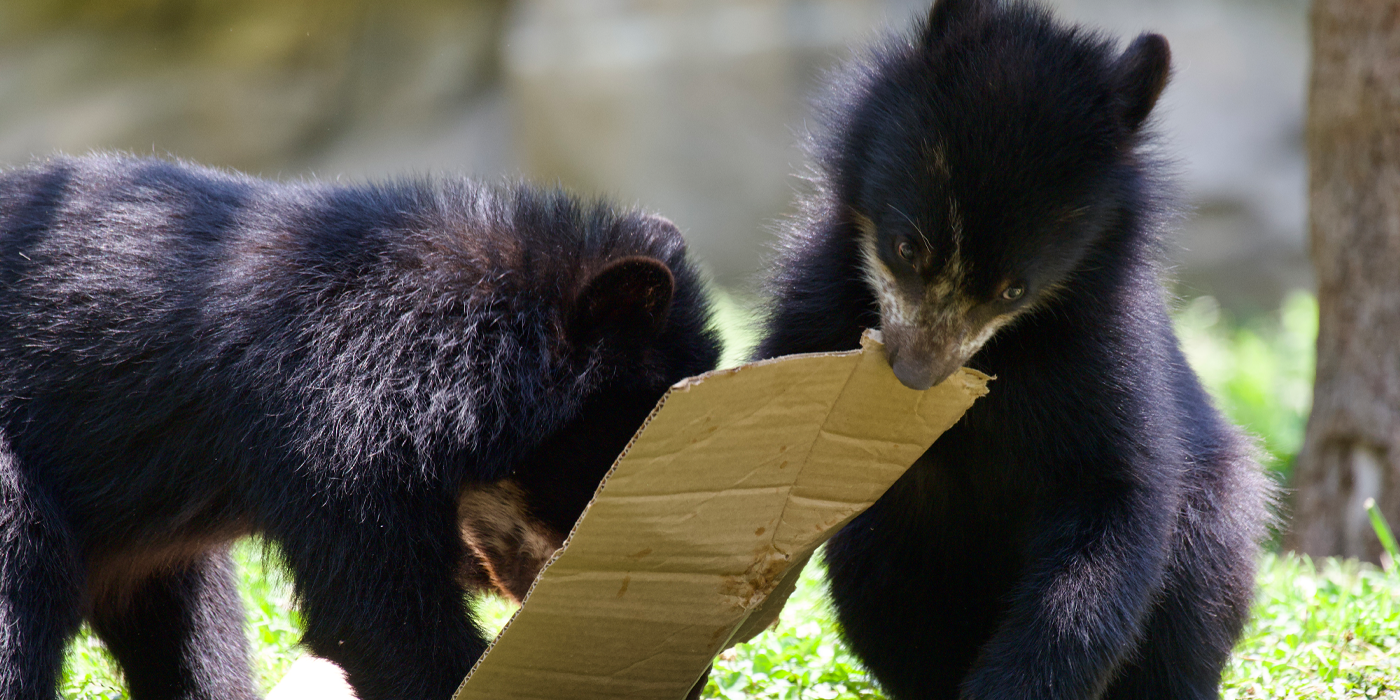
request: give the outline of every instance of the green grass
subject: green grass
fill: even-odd
[[[1278,311],[1240,323],[1229,317],[1211,297],[1200,297],[1185,305],[1176,316],[1178,333],[1189,360],[1222,409],[1234,421],[1259,437],[1270,461],[1269,465],[1285,483],[1301,445],[1311,403],[1318,311],[1313,296],[1297,292],[1286,299]]]
[[[1222,693],[1224,700],[1277,698],[1281,699],[1400,698],[1400,576],[1351,560],[1330,559],[1317,563],[1289,554],[1268,554],[1261,563],[1258,595],[1252,620],[1223,678]],[[733,700],[792,700],[810,698],[849,700],[883,698],[839,639],[838,628],[821,597],[820,566],[810,566],[776,628],[720,656],[705,697]]]
[[[868,698],[883,698],[837,634],[838,627],[823,596],[822,566],[816,561],[805,570],[776,627],[761,634],[750,642],[723,652],[716,662],[704,697],[737,700]]]
[[[294,661],[302,655],[297,643],[302,629],[301,619],[293,605],[291,583],[286,569],[277,561],[274,550],[263,548],[259,540],[247,540],[234,547],[233,555],[241,573],[239,585],[247,616],[246,632],[253,655],[252,670],[263,693],[269,691],[283,676]],[[61,686],[62,697],[74,700],[83,699],[118,700],[126,697],[117,666],[100,642],[86,628],[69,650]],[[485,628],[492,634],[498,633],[518,606],[492,595],[474,604]]]
[[[1400,698],[1400,575],[1351,560],[1328,559],[1317,563],[1290,554],[1266,555],[1261,571],[1253,621],[1238,647],[1225,676],[1223,697],[1227,700],[1246,698],[1300,699],[1305,698]]]
[[[1286,554],[1266,556],[1261,566],[1260,591],[1253,619],[1224,678],[1225,700],[1248,698],[1400,698],[1400,577],[1350,560],[1326,560],[1318,564]],[[821,594],[821,566],[813,565],[805,572],[777,627],[719,657],[705,697],[734,700],[871,699],[883,698],[840,639],[838,629]],[[288,612],[289,590],[278,568],[263,566],[255,546],[244,544],[237,551],[246,573],[242,587],[249,610],[249,637],[255,649],[254,664],[266,691],[301,653],[295,646],[297,615]],[[62,692],[64,698],[99,698],[113,700],[124,697],[115,668],[95,638],[85,634],[71,647]],[[513,605],[492,597],[480,605],[490,629],[499,630],[513,610]]]
[[[723,289],[715,288],[710,297],[714,308],[714,324],[723,338],[725,348],[719,364],[719,368],[728,368],[737,366],[746,362],[758,340],[758,330],[749,306],[743,298]]]
[[[1224,677],[1224,698],[1400,698],[1400,575],[1348,560],[1311,561],[1288,554],[1269,554],[1262,560],[1255,615]],[[1241,322],[1230,318],[1209,298],[1194,299],[1179,312],[1176,323],[1188,356],[1226,414],[1258,437],[1277,476],[1285,479],[1301,443],[1310,399],[1317,306],[1308,295],[1294,295],[1274,314]],[[844,644],[822,594],[821,567],[813,564],[804,575],[779,624],[750,643],[724,653],[718,661],[705,697],[741,700],[883,698]],[[290,590],[278,566],[265,566],[258,546],[245,543],[235,551],[244,573],[241,585],[249,613],[248,636],[255,650],[255,669],[265,690],[275,683],[300,653],[295,645],[299,619],[290,609]],[[99,643],[85,633],[70,650],[63,686],[65,698],[122,698],[118,673]],[[741,344],[753,342],[741,304],[723,295],[718,300],[722,327]],[[478,604],[491,629],[498,630],[514,607],[493,597]],[[731,350],[724,359],[726,366],[740,363],[743,353]]]

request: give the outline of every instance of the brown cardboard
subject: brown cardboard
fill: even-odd
[[[817,546],[872,503],[986,390],[986,376],[966,368],[925,393],[907,389],[894,377],[877,339],[867,336],[860,351],[784,357],[690,378],[673,386],[620,457],[569,538],[538,577],[524,603],[456,693],[455,700],[506,700],[613,699],[680,700],[722,649],[752,637],[775,620],[801,568]]]
[[[613,469],[568,540],[535,583],[524,604],[460,688],[455,700],[597,699],[636,698],[680,700],[790,570],[845,523],[873,503],[985,390],[985,377],[966,369],[926,393],[906,389],[894,376],[876,340],[866,339],[862,351],[789,357],[707,374],[679,383],[666,396]]]

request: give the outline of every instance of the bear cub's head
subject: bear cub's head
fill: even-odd
[[[712,326],[709,297],[700,275],[687,256],[685,242],[676,226],[662,217],[601,209],[562,221],[550,207],[531,207],[527,211],[550,224],[532,229],[521,226],[521,238],[545,253],[531,260],[521,298],[549,298],[550,369],[568,389],[533,397],[514,397],[514,403],[539,402],[541,412],[567,416],[538,432],[539,442],[515,459],[503,479],[468,479],[459,493],[458,518],[470,555],[459,578],[470,588],[488,588],[522,601],[536,577],[567,536],[593,496],[601,480],[669,387],[680,379],[713,369],[719,358],[720,340]],[[548,236],[561,231],[558,242]]]
[[[837,203],[859,241],[865,275],[877,299],[884,341],[895,374],[907,386],[921,390],[939,382],[965,363],[1004,325],[1049,301],[1069,284],[1095,247],[1114,231],[1142,193],[1141,128],[1168,80],[1171,58],[1166,40],[1155,34],[1142,34],[1121,54],[1107,38],[1056,24],[1044,10],[1025,3],[988,0],[938,0],[913,36],[878,49],[845,86],[829,141],[817,146]]]

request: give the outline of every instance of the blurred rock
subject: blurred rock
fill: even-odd
[[[0,157],[11,163],[60,150],[76,153],[105,148],[172,155],[269,175],[300,173],[320,163],[339,163],[334,154],[362,142],[419,141],[418,134],[457,129],[459,118],[498,78],[497,47],[506,0],[408,0],[392,7],[367,0],[312,0],[295,4],[271,0],[165,2],[161,0],[78,0],[56,4],[37,0],[8,0],[0,11]]]
[[[882,25],[882,6],[873,0],[525,0],[516,4],[508,31],[503,66],[526,172],[576,188],[612,193],[670,216],[690,237],[693,248],[724,284],[746,283],[761,266],[769,227],[790,201],[794,182],[790,177],[802,161],[795,134],[808,113],[807,98],[818,86],[817,72],[841,58],[847,45]]]
[[[0,162],[14,164],[57,150],[81,152],[104,147],[173,155],[271,176],[372,177],[459,169],[490,177],[519,174],[634,203],[674,219],[722,283],[745,285],[763,265],[773,224],[789,207],[803,158],[796,146],[824,69],[844,59],[854,46],[925,11],[923,0],[412,0],[390,6],[368,0],[69,0],[8,0],[0,5]],[[1272,309],[1287,290],[1312,285],[1304,244],[1303,100],[1308,56],[1304,0],[1049,0],[1066,19],[1097,25],[1125,39],[1143,30],[1160,31],[1172,42],[1176,74],[1156,117],[1163,150],[1182,173],[1182,199],[1191,209],[1182,220],[1173,271],[1185,296],[1208,292],[1236,310]]]

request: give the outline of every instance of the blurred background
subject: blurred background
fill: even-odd
[[[461,171],[489,178],[518,175],[636,204],[674,219],[717,281],[739,294],[752,289],[778,217],[788,210],[803,158],[796,146],[824,71],[888,27],[905,27],[927,4],[902,0],[409,0],[391,4],[360,0],[8,0],[0,4],[0,164],[13,165],[52,153],[111,149],[179,157],[274,178],[368,179],[411,173]],[[1176,160],[1190,214],[1173,250],[1182,297],[1213,296],[1226,310],[1248,316],[1275,310],[1289,291],[1312,285],[1304,248],[1305,174],[1302,133],[1307,50],[1305,0],[1051,0],[1063,18],[1097,25],[1124,39],[1149,28],[1172,42],[1176,73],[1158,114],[1165,148]]]

